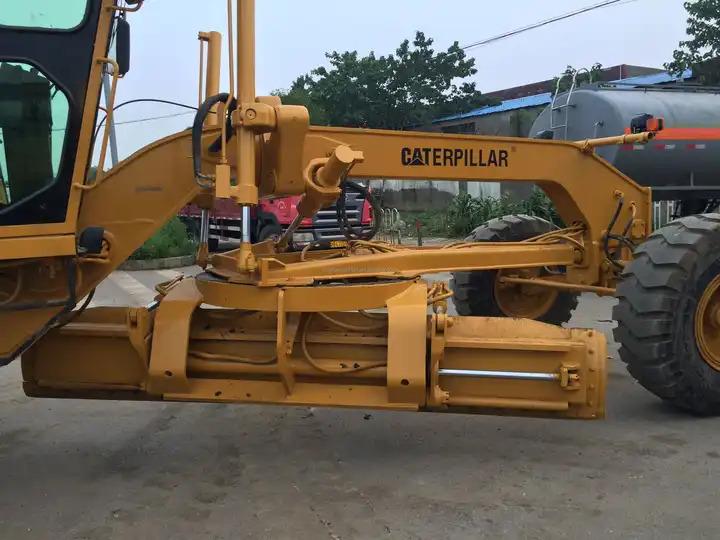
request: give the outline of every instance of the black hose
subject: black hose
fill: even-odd
[[[61,328],[72,322],[79,316],[88,308],[94,297],[96,289],[92,289],[79,309],[70,312],[67,317],[63,320],[57,323],[56,328]]]
[[[635,246],[634,242],[631,241],[628,236],[629,233],[635,220],[635,216],[631,214],[631,216],[623,230],[622,234],[619,236],[613,234],[609,234],[610,238],[618,240],[622,243],[629,244]],[[614,257],[617,258],[620,253],[620,247],[614,252]],[[634,250],[634,246],[632,249]]]
[[[630,239],[628,237],[614,234],[609,234],[609,238],[625,245],[633,251],[634,251],[637,246],[637,244]]]
[[[234,97],[229,104],[226,113],[226,118],[225,120],[226,124],[225,133],[226,134],[225,141],[226,143],[230,141],[234,134],[232,123],[232,113],[237,107],[237,101]],[[209,151],[215,153],[220,151],[222,143],[221,140],[221,135],[209,146]]]
[[[370,189],[358,183],[346,180],[342,184],[342,192],[336,203],[336,212],[337,218],[340,228],[344,235],[349,240],[370,240],[376,235],[380,228],[382,217],[382,210],[378,201]],[[349,189],[359,194],[370,203],[372,209],[373,219],[373,223],[372,228],[368,231],[363,231],[362,218],[360,222],[359,232],[350,223],[347,214],[346,203],[347,193]]]
[[[622,209],[624,205],[624,198],[620,197],[614,213],[612,218],[608,226],[603,242],[603,246],[604,252],[608,259],[612,264],[618,268],[622,268],[622,266],[615,260],[614,255],[610,253],[609,244],[610,238],[616,235],[612,235],[612,230],[616,224]]]
[[[113,112],[125,106],[132,104],[145,102],[167,104],[197,111],[193,125],[193,161],[195,174],[198,175],[199,157],[196,162],[196,152],[201,152],[200,146],[202,131],[202,127],[213,106],[220,102],[226,102],[228,98],[228,94],[224,93],[209,97],[200,108],[169,100],[154,98],[141,98],[129,100],[121,103],[113,107]],[[230,140],[233,135],[231,113],[237,108],[237,102],[234,97],[228,107],[226,118],[226,142]],[[107,112],[97,126],[92,140],[95,141],[102,127],[107,119]],[[212,152],[218,152],[221,146],[221,140],[219,136],[208,149]],[[201,117],[198,139],[196,143],[196,127],[199,117]]]
[[[208,115],[212,112],[212,108],[217,104],[226,102],[229,97],[229,93],[220,93],[206,99],[199,107],[195,116],[192,127],[192,150],[193,170],[196,178],[206,178],[201,171],[202,141],[203,127]]]

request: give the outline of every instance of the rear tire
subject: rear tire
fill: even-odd
[[[662,399],[681,409],[700,415],[720,415],[720,369],[712,366],[713,360],[700,349],[696,320],[706,292],[720,274],[720,214],[705,214],[681,218],[654,232],[635,252],[635,259],[625,269],[617,289],[619,303],[614,309],[613,315],[619,326],[614,330],[615,339],[621,344],[620,357],[627,365],[628,371],[641,385]]]
[[[498,301],[495,288],[497,271],[454,272],[450,285],[454,295],[454,301],[457,312],[461,315],[503,317],[512,316],[503,309]],[[555,228],[550,222],[535,216],[521,214],[501,217],[491,220],[477,228],[465,240],[469,242],[515,242],[525,240],[551,231]],[[558,325],[568,321],[578,302],[577,294],[566,292],[558,292],[551,306],[541,315],[533,317],[537,320]]]

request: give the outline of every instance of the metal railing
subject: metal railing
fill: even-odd
[[[658,201],[653,203],[653,228],[657,229],[666,225],[673,220],[676,212],[676,201]]]
[[[381,226],[379,234],[381,240],[394,244],[402,244],[401,233],[401,226],[402,222],[399,210],[396,208],[383,208],[383,212]]]

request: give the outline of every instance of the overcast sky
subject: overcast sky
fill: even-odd
[[[599,0],[368,0],[353,2],[334,0],[257,0],[257,94],[264,95],[275,89],[287,87],[298,76],[324,63],[326,51],[358,50],[362,55],[374,50],[378,55],[391,53],[403,39],[413,37],[416,29],[435,39],[436,49],[445,49],[455,41],[463,45],[579,8],[594,4]],[[589,67],[597,61],[608,67],[620,63],[659,67],[671,58],[672,52],[685,35],[687,14],[681,0],[634,0],[591,12],[467,52],[476,59],[477,74],[474,78],[480,91],[491,91],[552,78],[568,65]],[[215,30],[225,33],[225,0],[147,0],[139,13],[129,16],[132,27],[132,70],[120,83],[118,102],[134,98],[157,97],[196,105],[198,57],[197,32]],[[136,124],[118,125],[121,158],[153,140],[190,126],[192,115]],[[117,112],[117,121],[176,113],[177,109],[160,105],[131,105]]]

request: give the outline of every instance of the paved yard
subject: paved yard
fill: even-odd
[[[692,418],[672,411],[636,385],[614,357],[610,374],[608,419],[597,423],[472,416],[222,405],[125,403],[28,399],[22,394],[17,364],[0,371],[0,539],[76,539],[261,538],[278,539],[543,538],[718,538],[720,534],[720,420]],[[171,272],[116,273],[100,289],[96,304],[144,303],[152,294],[151,285],[172,276]],[[584,296],[573,324],[608,330],[611,301]]]

